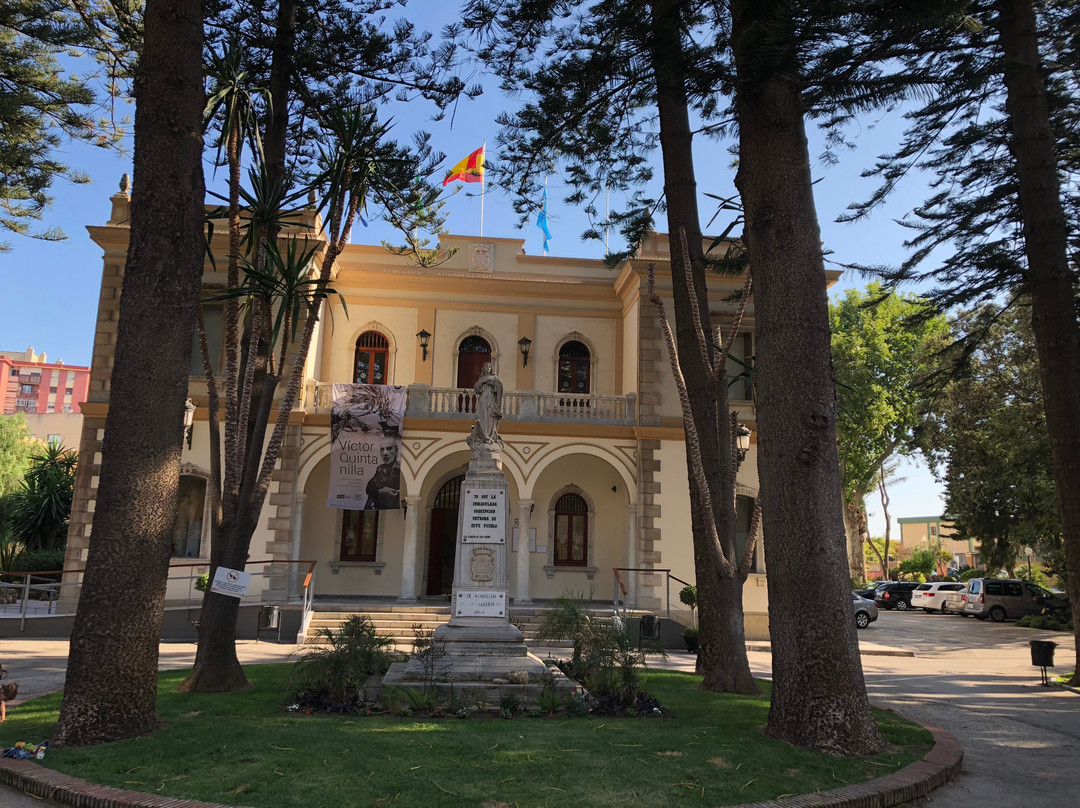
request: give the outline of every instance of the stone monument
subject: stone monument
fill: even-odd
[[[450,621],[434,631],[434,645],[446,651],[436,664],[435,682],[453,683],[456,698],[498,706],[503,695],[513,693],[522,704],[533,705],[545,684],[572,691],[575,683],[528,651],[521,631],[509,621],[508,571],[509,491],[501,460],[503,442],[498,433],[503,391],[502,384],[488,362],[474,387],[476,421],[466,442],[471,450],[469,466],[461,487],[455,568]],[[383,684],[405,687],[426,681],[431,674],[415,656],[406,663],[395,663],[384,677]]]

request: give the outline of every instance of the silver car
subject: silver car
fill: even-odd
[[[857,628],[862,629],[867,628],[870,624],[878,619],[878,608],[874,601],[863,598],[853,591],[852,598],[855,621]]]

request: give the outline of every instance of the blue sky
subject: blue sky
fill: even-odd
[[[63,229],[69,237],[63,242],[49,243],[16,236],[0,235],[13,249],[0,255],[0,296],[4,318],[0,319],[0,349],[22,350],[31,345],[52,359],[78,365],[89,365],[102,262],[100,249],[89,238],[85,226],[104,224],[110,213],[109,196],[117,191],[122,173],[131,171],[129,140],[127,154],[72,143],[63,147],[57,158],[90,175],[90,185],[57,184],[53,190],[56,200],[42,224]],[[851,134],[857,149],[841,154],[839,163],[830,165],[816,158],[821,151],[820,138],[811,132],[811,155],[815,180],[815,198],[825,244],[840,262],[896,263],[904,259],[904,229],[894,222],[926,197],[925,178],[911,176],[890,202],[867,222],[838,225],[835,220],[851,202],[867,198],[874,185],[858,175],[877,155],[892,148],[901,123],[895,112],[891,119],[863,119]],[[430,130],[434,147],[446,154],[441,173],[487,140],[489,155],[497,159],[495,116],[516,105],[488,81],[489,90],[476,101],[462,101],[454,115],[435,123],[421,104],[398,105],[386,111],[395,117],[394,136],[405,141],[415,129]],[[562,204],[563,182],[557,174],[549,178],[550,255],[601,258],[604,245],[579,239],[589,222],[583,213]],[[921,464],[904,463],[899,474],[906,479],[890,487],[893,528],[897,517],[938,515],[942,510],[941,488]],[[695,150],[698,191],[726,196],[735,194],[728,143],[698,139]],[[517,231],[517,218],[505,196],[492,192],[484,199],[484,233],[489,236],[525,238],[527,253],[542,253],[542,232],[532,223]],[[480,206],[476,185],[453,184],[458,193],[447,194],[448,230],[453,233],[472,234],[479,230]],[[357,227],[352,234],[354,243],[397,241],[390,227],[373,221],[370,228]],[[883,535],[884,522],[876,496],[867,501],[872,534]],[[422,0],[409,4],[426,18],[437,7],[445,16],[447,4]],[[847,272],[832,294],[867,284],[867,280]],[[716,204],[702,195],[700,202],[704,225],[711,216]],[[626,197],[612,193],[611,208],[620,207]],[[213,183],[212,166],[207,165],[207,182]]]

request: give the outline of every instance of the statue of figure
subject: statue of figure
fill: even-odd
[[[484,364],[480,377],[474,386],[474,391],[477,395],[476,406],[476,423],[474,429],[473,436],[478,443],[502,443],[498,433],[498,424],[503,415],[501,408],[501,401],[503,393],[503,385],[493,371],[492,363],[488,362]]]

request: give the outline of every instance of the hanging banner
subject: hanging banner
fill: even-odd
[[[395,509],[399,507],[401,434],[406,404],[406,387],[362,384],[333,384],[330,434],[332,443],[328,506],[352,510],[370,510]]]

